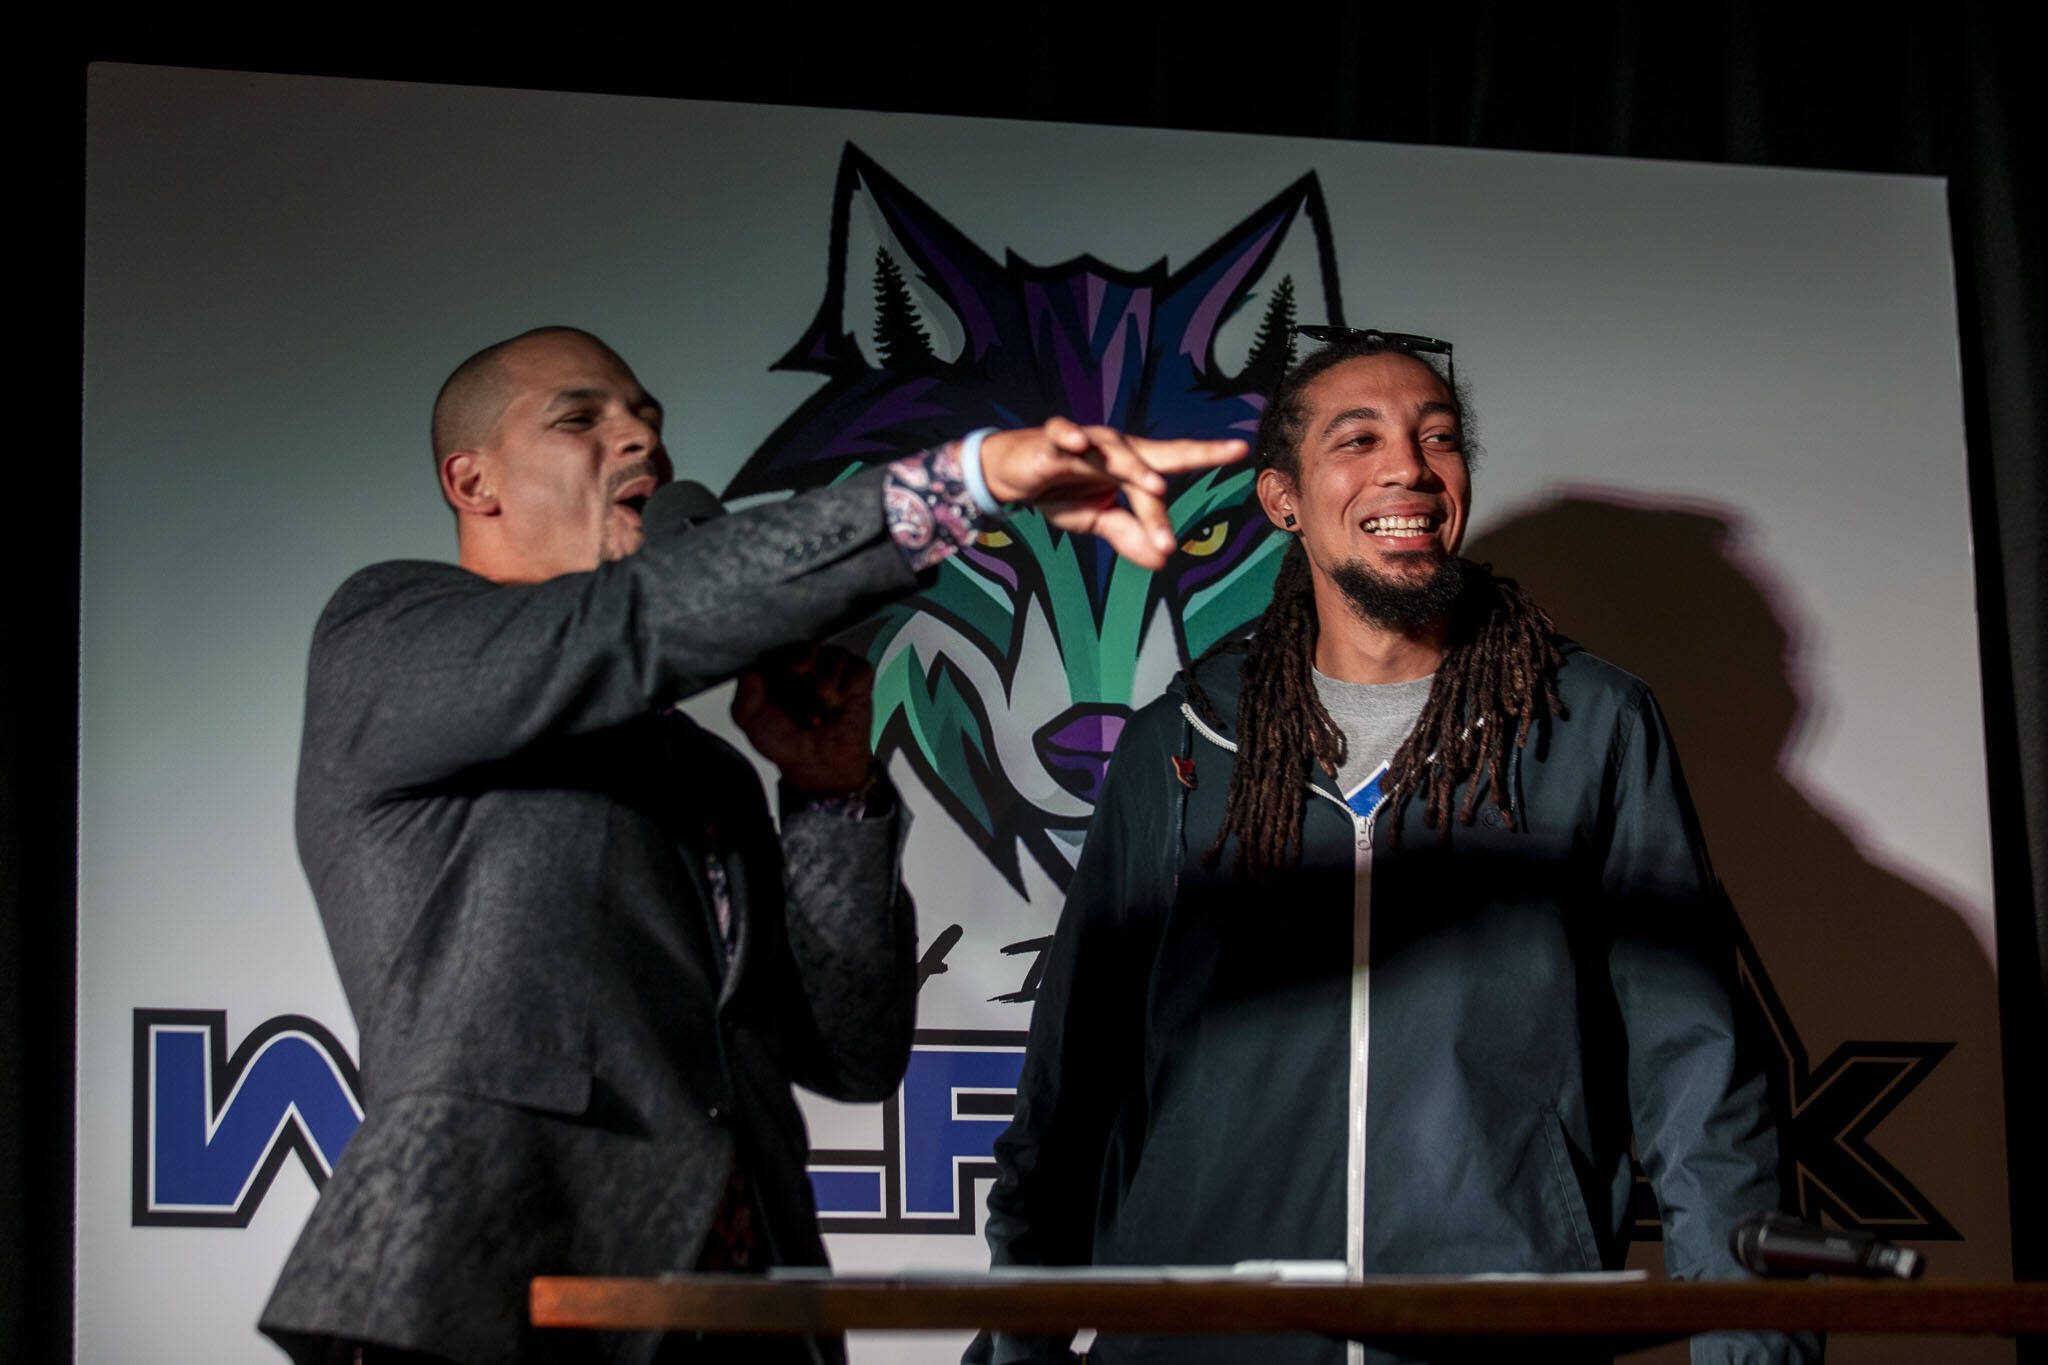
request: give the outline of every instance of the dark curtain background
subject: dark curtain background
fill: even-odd
[[[1252,10],[1232,23],[1177,6],[1117,15],[963,6],[956,15],[787,13],[753,20],[677,7],[668,18],[567,11],[504,19],[472,12],[458,35],[385,28],[360,15],[314,40],[167,32],[86,42],[81,58],[332,75],[1946,176],[1956,253],[1999,939],[2015,1263],[2020,1278],[2048,1278],[2044,1224],[2043,980],[2048,964],[2048,764],[2042,741],[2043,444],[2048,442],[2048,304],[2039,254],[2048,244],[2038,185],[2043,79],[2016,22],[1990,6],[1843,9],[1824,15],[1781,4],[1653,7],[1612,4]],[[22,612],[14,657],[0,672],[7,723],[0,747],[0,1359],[67,1360],[70,1342],[78,468],[35,450],[47,438],[64,450],[63,416],[53,435],[17,440],[17,493],[34,512],[31,536],[19,511],[8,553]],[[47,101],[51,122],[73,116],[74,147],[82,146],[82,62],[72,63],[73,84]],[[54,391],[67,398],[79,376],[70,351]],[[55,260],[75,258],[79,237],[58,235]],[[61,200],[41,205],[63,223]]]

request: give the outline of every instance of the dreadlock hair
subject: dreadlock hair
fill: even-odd
[[[1452,817],[1469,826],[1484,798],[1515,828],[1507,756],[1563,709],[1554,678],[1561,660],[1549,616],[1512,580],[1493,577],[1489,567],[1460,560],[1464,583],[1451,615],[1447,644],[1418,723],[1392,759],[1382,787],[1395,814],[1394,839],[1399,841],[1400,813],[1419,792],[1426,824],[1449,839]],[[1191,702],[1211,724],[1221,720],[1195,676],[1208,657],[1243,651],[1237,753],[1223,821],[1202,862],[1213,869],[1233,835],[1239,842],[1234,871],[1258,878],[1298,865],[1305,805],[1304,768],[1309,760],[1332,778],[1346,759],[1346,739],[1321,702],[1312,672],[1319,631],[1308,557],[1298,534],[1283,555],[1269,605],[1246,638],[1222,640],[1185,668],[1180,677]],[[1351,338],[1326,346],[1286,372],[1263,413],[1254,446],[1257,470],[1277,469],[1292,482],[1299,480],[1301,443],[1309,415],[1304,393],[1319,376],[1350,360],[1392,352],[1437,368],[1427,357],[1386,340]],[[1453,396],[1470,461],[1480,452],[1469,436],[1469,402],[1461,387]],[[1470,781],[1462,803],[1455,788]]]

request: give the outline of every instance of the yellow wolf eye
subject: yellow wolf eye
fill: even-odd
[[[1196,557],[1205,557],[1215,553],[1223,546],[1229,529],[1227,521],[1218,520],[1203,527],[1192,537],[1182,543],[1179,548],[1183,552]]]
[[[1013,537],[1004,530],[994,529],[977,534],[975,538],[976,544],[989,549],[1001,549],[1013,544]]]

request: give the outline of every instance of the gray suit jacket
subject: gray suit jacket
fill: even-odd
[[[292,1253],[260,1324],[291,1351],[317,1335],[374,1341],[476,1362],[539,1358],[646,1358],[651,1339],[548,1338],[525,1326],[528,1278],[543,1273],[647,1274],[692,1267],[733,1164],[753,1179],[768,1255],[781,1264],[823,1263],[804,1163],[808,1143],[790,1082],[845,1100],[883,1099],[901,1077],[913,1028],[915,924],[897,872],[900,818],[787,811],[779,839],[749,761],[668,707],[747,668],[776,645],[826,636],[917,584],[884,524],[879,471],[692,530],[653,535],[638,555],[536,585],[500,586],[448,564],[388,563],[355,574],[326,607],[313,641],[297,806],[299,848],[359,1030],[366,1116]],[[718,942],[705,865],[715,845],[727,871],[739,937],[729,965]]]

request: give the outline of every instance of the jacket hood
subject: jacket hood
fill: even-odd
[[[1238,707],[1242,685],[1241,670],[1246,658],[1246,641],[1236,644],[1222,652],[1201,661],[1194,671],[1195,679],[1208,703],[1208,709],[1194,703],[1188,691],[1186,671],[1175,675],[1165,694],[1176,709],[1189,706],[1206,727],[1235,746],[1238,736]]]

